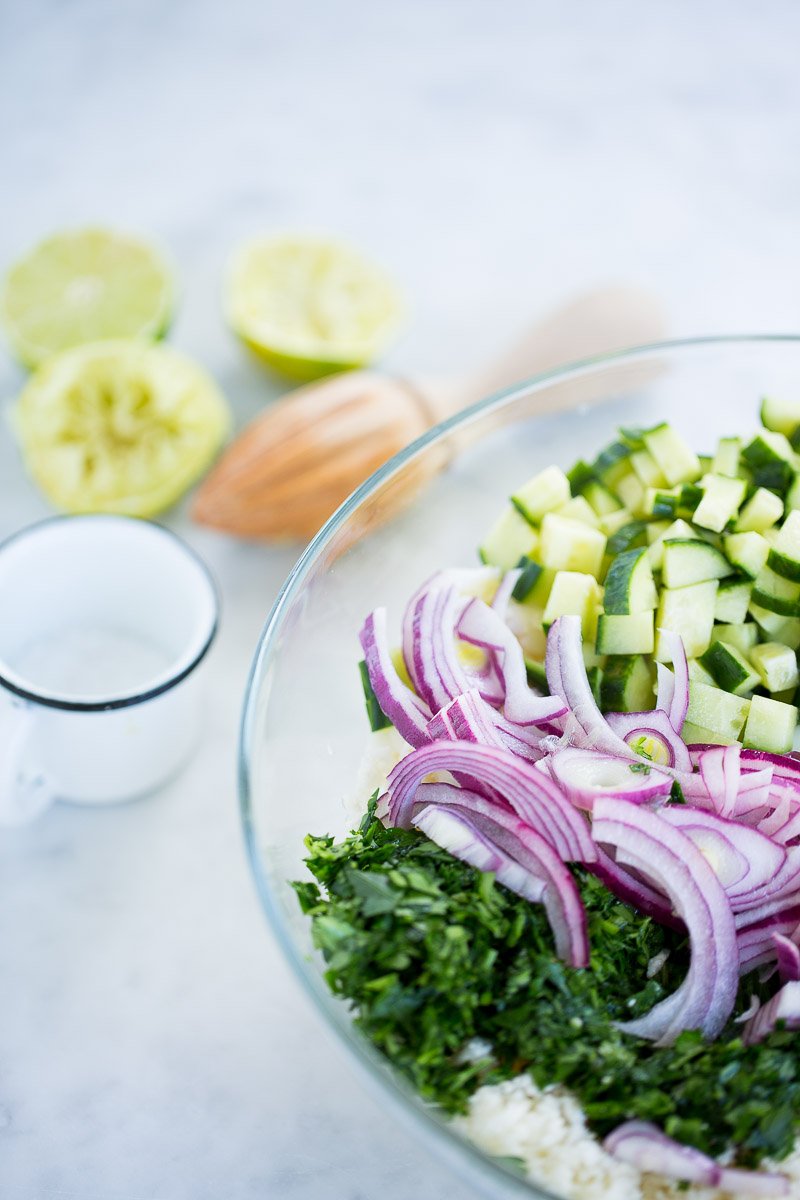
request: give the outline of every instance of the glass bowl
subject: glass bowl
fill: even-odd
[[[388,607],[391,628],[397,632],[403,607],[415,587],[443,566],[476,564],[477,545],[514,487],[551,462],[568,468],[577,457],[592,457],[622,424],[653,424],[667,418],[698,451],[713,451],[719,434],[745,433],[758,424],[758,403],[764,394],[800,398],[800,337],[768,336],[708,339],[660,344],[588,361],[537,378],[489,398],[436,427],[383,466],[346,501],[305,551],[281,592],[262,632],[247,691],[241,739],[240,794],[246,840],[262,906],[289,960],[332,1031],[340,1036],[394,1111],[475,1187],[505,1198],[550,1195],[468,1144],[405,1084],[353,1026],[345,1003],[331,995],[324,982],[322,958],[311,947],[310,922],[302,915],[288,881],[305,877],[303,838],[307,833],[343,835],[353,824],[344,800],[352,800],[369,735],[357,665],[361,655],[357,635],[366,613],[380,604]]]

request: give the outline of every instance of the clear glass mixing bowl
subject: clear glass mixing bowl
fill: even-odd
[[[548,1196],[466,1143],[405,1085],[353,1027],[345,1005],[326,990],[322,959],[312,948],[307,922],[287,881],[305,877],[303,839],[308,832],[343,834],[350,826],[343,799],[352,796],[369,734],[356,664],[361,656],[357,635],[364,617],[375,606],[386,605],[397,630],[404,603],[416,585],[445,565],[475,564],[477,544],[514,487],[551,462],[568,468],[577,457],[590,457],[611,438],[618,424],[653,424],[663,418],[672,422],[698,451],[712,451],[720,434],[746,433],[758,423],[758,403],[764,394],[800,399],[800,338],[784,336],[710,339],[655,345],[593,360],[545,375],[489,398],[431,430],[381,468],[350,497],[310,544],[286,583],[266,623],[254,661],[244,709],[240,768],[241,810],[251,862],[263,908],[285,952],[329,1027],[340,1036],[397,1113],[474,1185],[498,1197]]]

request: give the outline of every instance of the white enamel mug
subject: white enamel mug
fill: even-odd
[[[53,518],[19,532],[0,546],[0,823],[16,825],[32,818],[57,799],[84,804],[116,803],[148,794],[175,775],[191,754],[198,735],[203,671],[198,669],[216,634],[219,601],[211,576],[198,557],[176,536],[157,525],[127,517],[95,515]]]

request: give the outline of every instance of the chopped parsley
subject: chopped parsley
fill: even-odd
[[[356,1024],[428,1100],[450,1113],[462,1112],[475,1088],[528,1071],[538,1085],[563,1084],[579,1098],[591,1127],[600,1137],[628,1118],[650,1119],[674,1137],[716,1157],[735,1145],[740,1166],[754,1166],[766,1155],[781,1159],[791,1150],[800,1124],[800,1063],[797,1034],[779,1030],[761,1045],[744,1048],[733,1020],[715,1043],[706,1043],[699,1033],[684,1033],[671,1048],[658,1048],[620,1032],[614,1022],[644,1013],[679,985],[688,967],[687,940],[619,902],[584,869],[574,871],[587,911],[592,957],[590,970],[569,969],[555,955],[545,909],[520,899],[483,874],[459,862],[417,832],[385,828],[375,817],[374,799],[359,829],[338,845],[331,837],[307,837],[308,865],[315,880],[294,883],[301,906],[312,920],[314,941],[326,960],[326,977],[332,991],[352,1002]],[[491,1044],[492,1054],[474,1061],[463,1052],[474,1038]],[[750,976],[741,988],[740,1012],[760,985]],[[648,966],[655,958],[660,969],[648,980]]]

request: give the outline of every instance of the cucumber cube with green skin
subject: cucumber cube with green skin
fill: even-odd
[[[642,437],[645,447],[657,463],[670,486],[693,482],[700,477],[702,470],[698,456],[690,449],[680,436],[667,423],[663,423],[643,433]]]
[[[575,571],[598,576],[601,570],[607,541],[606,536],[600,531],[573,519],[551,512],[544,515],[541,527],[539,556],[543,565],[558,571],[562,570]]]
[[[594,472],[592,467],[583,460],[578,460],[567,473],[567,477],[569,482],[572,495],[576,496],[583,493],[587,485],[594,481]]]
[[[584,486],[582,494],[599,518],[623,510],[622,502],[619,497],[602,483],[593,479]]]
[[[653,708],[653,683],[651,670],[646,658],[639,655],[610,657],[604,670],[600,687],[600,707],[607,712],[637,712]]]
[[[661,534],[657,535],[650,545],[649,552],[651,564],[654,570],[661,570],[663,563],[663,554],[664,546],[667,540],[696,539],[698,535],[692,526],[680,518],[666,525]]]
[[[586,639],[594,638],[597,624],[597,611],[600,598],[600,590],[596,579],[592,575],[568,571],[559,571],[555,576],[543,617],[543,625],[546,631],[556,619],[563,615],[576,615],[580,617],[583,636]]]
[[[704,653],[710,644],[714,621],[715,600],[719,585],[717,581],[708,581],[673,590],[663,589],[660,596],[656,625],[657,631],[655,654],[657,661],[672,662],[671,650],[668,645],[669,639],[664,639],[660,630],[671,630],[681,636],[687,657],[695,658]]]
[[[627,615],[601,613],[598,619],[596,649],[597,653],[603,655],[618,655],[651,654],[654,647],[654,612],[651,610]]]
[[[760,572],[753,587],[752,600],[762,607],[781,616],[795,618],[800,617],[800,584],[779,575],[767,564]]]
[[[715,736],[709,740],[726,743],[738,740],[747,719],[752,701],[721,690],[717,687],[694,681],[690,683],[687,719],[691,724],[712,732]]]
[[[527,556],[522,556],[517,564],[517,568],[521,573],[511,593],[512,599],[519,603],[524,603],[532,592],[543,570],[542,566]]]
[[[796,401],[779,400],[765,397],[762,401],[760,413],[761,421],[765,428],[774,432],[782,434],[787,438],[791,438],[796,429],[800,426],[800,403]]]
[[[719,585],[715,601],[714,613],[715,621],[734,624],[744,622],[747,614],[752,592],[752,585],[749,580],[730,579],[721,581]]]
[[[616,491],[616,485],[619,479],[631,472],[629,460],[632,449],[621,440],[610,444],[599,453],[593,465],[593,471],[596,477],[604,483],[611,491]]]
[[[792,750],[795,730],[797,725],[798,711],[795,707],[767,697],[753,696],[751,703],[743,738],[744,747],[780,754],[788,753]]]
[[[751,578],[755,579],[766,563],[771,546],[761,533],[751,531],[726,535],[723,539],[723,549],[726,557],[737,570]]]
[[[734,645],[721,641],[712,641],[710,647],[700,659],[701,665],[709,671],[718,687],[726,691],[739,695],[750,693],[759,683],[759,677],[748,661]]]
[[[633,452],[630,457],[630,464],[643,487],[648,488],[656,488],[669,486],[667,480],[657,462],[647,450],[642,449]]]
[[[623,504],[632,514],[637,515],[642,514],[646,511],[645,506],[645,496],[646,490],[640,482],[633,471],[629,471],[629,473],[619,479],[615,486],[615,490]]]
[[[536,552],[539,540],[536,532],[524,519],[515,508],[509,506],[502,513],[485,538],[479,549],[480,558],[485,564],[500,567],[503,571],[512,569],[517,565],[521,556],[532,557]]]
[[[728,437],[719,439],[717,451],[712,461],[711,471],[714,475],[727,476],[733,478],[737,477],[739,469],[739,463],[741,448],[741,440],[736,437]]]
[[[715,731],[704,728],[686,720],[682,728],[681,737],[688,746],[713,744],[720,745],[728,745],[733,744],[739,739],[730,737],[725,738]]]
[[[800,619],[794,618],[786,618],[765,609],[751,600],[749,610],[758,625],[770,640],[781,642],[793,649],[800,647]]]
[[[606,614],[623,615],[654,610],[658,603],[658,596],[646,546],[624,551],[613,558],[605,580],[604,607]]]
[[[780,643],[768,642],[753,647],[750,652],[750,660],[759,676],[764,687],[771,693],[778,693],[795,689],[800,681],[796,653],[790,648]]]
[[[639,522],[645,526],[646,540],[647,544],[651,545],[659,539],[664,537],[672,524],[679,524],[686,527],[688,531],[687,536],[692,536],[690,527],[683,521],[671,523],[668,519]],[[628,547],[620,547],[621,550]]]
[[[597,528],[599,527],[599,518],[584,496],[572,497],[566,504],[554,510],[562,516],[566,516]]]
[[[754,621],[745,621],[744,623],[728,624],[721,624],[715,625],[712,634],[712,644],[717,641],[724,641],[734,646],[743,654],[749,657],[751,649],[759,642],[759,630]]]
[[[702,664],[700,660],[696,659],[688,659],[688,674],[690,682],[697,682],[713,686],[717,686],[713,676]]]
[[[511,502],[526,520],[533,525],[539,524],[545,514],[566,504],[571,498],[570,484],[564,472],[558,466],[550,466],[537,475],[511,496]]]
[[[796,474],[786,494],[785,501],[785,507],[787,511],[800,509],[800,474]]]
[[[646,488],[642,505],[642,511],[646,514],[654,517],[671,519],[676,517],[681,503],[681,487],[677,486],[673,488]]]
[[[789,512],[769,552],[767,562],[769,568],[778,575],[793,581],[800,582],[800,512],[795,510]]]
[[[669,588],[678,588],[713,579],[721,579],[733,574],[733,568],[721,552],[704,541],[697,539],[670,539],[664,539],[662,566],[664,584]]]
[[[784,508],[782,500],[772,492],[760,486],[742,508],[735,523],[735,533],[742,533],[750,531],[762,533],[771,528],[778,522],[783,514]]]
[[[635,521],[626,509],[622,508],[614,512],[599,516],[599,527],[607,535],[609,542],[607,553],[616,553],[632,544],[636,544],[636,534],[630,535],[621,532],[632,526],[646,524],[645,522]],[[611,550],[611,543],[619,532],[624,540],[624,544],[615,544],[618,548]]]
[[[796,456],[787,438],[782,434],[765,430],[757,436],[742,450],[742,457],[750,471],[754,482],[757,486],[786,492],[797,469]]]
[[[720,533],[738,512],[745,496],[746,485],[743,480],[721,476],[710,475],[705,477],[702,484],[703,496],[694,511],[693,523],[707,529]]]

